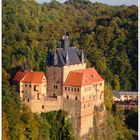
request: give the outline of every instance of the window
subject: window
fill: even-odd
[[[20,91],[23,93],[25,91]]]
[[[127,98],[127,96],[124,96],[124,98]]]
[[[27,101],[29,102],[29,98]]]
[[[28,86],[31,88],[31,85]]]
[[[75,98],[76,102],[78,98],[77,99],[77,95]]]
[[[42,109],[44,109],[44,105],[42,105]]]
[[[70,87],[68,87],[68,91],[70,91]]]
[[[76,92],[76,88],[74,88],[75,93]]]
[[[86,105],[84,103],[84,108],[86,108]]]
[[[73,88],[71,88],[71,91],[73,91]]]
[[[67,91],[67,87],[65,87],[65,91]]]
[[[77,88],[77,92],[79,92],[79,88]]]
[[[37,93],[37,98],[39,101],[39,93]]]
[[[69,99],[69,96],[67,94],[67,99]]]
[[[54,85],[54,89],[57,89],[59,87],[56,85]]]
[[[46,84],[44,84],[44,87],[46,87]]]
[[[36,85],[34,85],[34,91],[36,91]]]
[[[25,87],[27,87],[27,84],[25,84]]]
[[[84,101],[84,96],[83,99]]]
[[[100,83],[100,88],[102,85],[102,83]]]

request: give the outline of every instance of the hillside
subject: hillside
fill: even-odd
[[[99,3],[91,3],[90,1],[82,0],[70,0],[62,4],[54,0],[50,3],[39,4],[34,1],[12,0],[3,0],[2,5],[2,106],[2,110],[3,114],[2,121],[3,126],[2,129],[3,140],[13,140],[17,139],[24,140],[47,140],[51,139],[56,140],[64,135],[64,140],[74,140],[73,132],[73,128],[70,122],[64,119],[67,115],[63,112],[53,112],[49,114],[44,114],[41,116],[31,113],[29,109],[23,106],[18,97],[18,93],[16,91],[16,87],[12,85],[11,79],[18,70],[29,70],[44,71],[45,69],[47,53],[48,48],[51,47],[53,51],[60,45],[60,40],[64,33],[68,34],[70,39],[71,45],[84,50],[84,52],[88,66],[92,66],[95,67],[105,80],[109,88],[115,90],[129,90],[138,91],[138,7],[134,6],[111,6]],[[134,135],[133,131],[128,129],[124,124],[123,117],[124,119],[123,113],[119,111],[112,114],[111,110],[112,104],[111,92],[107,87],[104,95],[108,95],[105,100],[107,110],[106,125],[103,133],[97,130],[91,139],[101,139],[101,136],[108,140],[113,138],[115,140],[132,140],[132,134]]]

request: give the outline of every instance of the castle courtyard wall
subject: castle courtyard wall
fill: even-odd
[[[62,97],[60,96],[56,98],[50,98],[42,97],[40,100],[36,99],[29,101],[29,102],[27,101],[23,102],[27,105],[28,105],[33,113],[39,113],[39,114],[43,112],[46,113],[52,111],[57,111],[61,109],[63,109],[62,106]]]

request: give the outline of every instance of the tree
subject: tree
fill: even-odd
[[[10,132],[8,125],[7,116],[6,118],[6,113],[4,111],[2,114],[2,139],[5,140],[10,140],[10,139],[9,130]]]
[[[126,117],[126,121],[125,121],[127,125],[130,129],[132,129],[136,131],[138,131],[138,109],[133,108]]]
[[[111,111],[113,103],[113,96],[111,91],[107,85],[105,83],[104,94],[105,106],[108,111]]]

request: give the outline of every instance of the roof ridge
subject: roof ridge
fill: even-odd
[[[27,77],[28,72],[25,72],[25,74],[21,80],[21,83],[25,78],[26,77]]]
[[[83,85],[84,81],[84,77],[86,77],[86,76],[85,72],[87,71],[83,71],[82,74],[82,78],[81,82],[82,80],[81,85]]]

